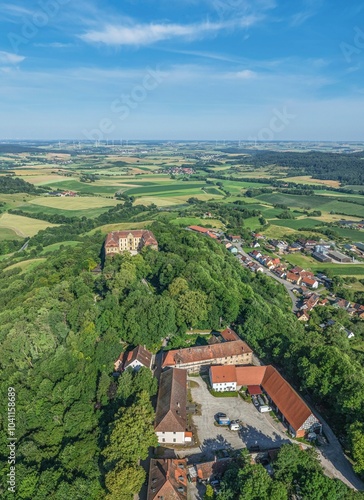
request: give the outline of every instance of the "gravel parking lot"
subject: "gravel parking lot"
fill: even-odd
[[[190,379],[196,381],[199,387],[192,387],[191,392],[193,400],[201,405],[201,416],[193,416],[193,421],[196,427],[202,451],[205,455],[213,457],[215,450],[228,448],[237,449],[254,446],[258,445],[261,449],[267,449],[279,446],[290,441],[287,435],[280,429],[281,425],[276,423],[268,413],[262,414],[255,408],[253,404],[245,402],[241,397],[213,397],[208,390],[206,382],[201,378],[194,377]],[[220,412],[224,413],[232,420],[240,419],[242,426],[241,431],[231,431],[229,428],[215,425],[216,420],[215,415]]]

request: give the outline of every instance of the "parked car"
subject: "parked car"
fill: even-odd
[[[256,396],[252,396],[252,400],[254,405],[257,407],[259,406],[259,401],[258,401]]]
[[[272,408],[270,406],[266,405],[262,405],[260,406],[259,407],[259,412],[261,413],[268,412],[272,411]]]

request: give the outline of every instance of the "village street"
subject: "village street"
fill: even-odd
[[[297,288],[297,286],[277,276],[268,269],[264,267],[263,268],[263,273],[268,276],[274,279],[283,285],[286,289],[292,301],[292,312],[296,312],[299,310],[297,306],[298,299],[297,297],[293,292],[293,290]],[[243,249],[241,243],[234,243],[234,246],[236,246],[239,252],[246,257],[251,258]],[[237,254],[237,257],[239,257],[239,254]]]

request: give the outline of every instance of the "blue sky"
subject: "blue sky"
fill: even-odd
[[[0,2],[0,139],[143,139],[340,140],[364,140],[364,3],[333,0],[142,0],[55,0],[25,1]]]

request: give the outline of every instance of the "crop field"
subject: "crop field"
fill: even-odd
[[[47,197],[38,197],[31,200],[29,204],[45,207],[56,208],[54,209],[69,211],[80,210],[84,210],[114,206],[119,203],[121,203],[116,200],[103,198],[101,197]]]
[[[299,184],[306,184],[321,185],[325,185],[331,187],[340,187],[340,183],[339,181],[331,180],[327,180],[315,179],[310,176],[297,176],[295,177],[285,177],[283,180],[287,182],[293,182]]]
[[[354,216],[364,218],[364,205],[359,205],[351,203],[347,203],[335,200],[321,206],[320,210],[330,212],[334,212],[338,214],[344,214],[350,216]]]
[[[335,275],[344,276],[352,276],[360,278],[364,277],[364,264],[348,264],[324,263],[320,263],[310,257],[302,255],[301,253],[297,254],[293,254],[285,256],[285,259],[293,265],[297,265],[302,267],[307,270],[310,270],[314,272],[317,272],[329,269],[335,272]]]
[[[277,226],[287,227],[293,229],[297,230],[301,228],[303,228],[309,230],[318,226],[322,226],[322,222],[319,220],[308,218],[305,218],[301,219],[294,219],[296,220],[291,219],[283,220],[285,219],[271,221]]]
[[[49,186],[57,190],[69,190],[78,192],[82,194],[96,194],[113,195],[120,190],[116,184],[108,185],[100,185],[96,182],[92,183],[83,183],[77,180],[61,180],[55,183],[48,183]]]
[[[341,237],[346,238],[352,241],[357,242],[362,241],[364,238],[364,230],[346,228],[336,227],[332,229],[341,236]]]
[[[137,196],[147,195],[151,195],[155,194],[157,195],[174,196],[174,194],[180,192],[205,188],[206,184],[202,182],[198,183],[190,182],[172,182],[167,185],[160,185],[144,186],[136,188],[129,189],[125,191],[125,194]]]
[[[171,224],[176,225],[181,227],[185,227],[193,225],[199,225],[204,227],[219,228],[223,228],[224,226],[222,222],[220,220],[216,219],[206,219],[195,217],[189,217],[185,216],[187,217],[178,217],[170,220]]]
[[[18,235],[13,229],[11,229],[4,227],[0,227],[0,241],[13,240],[22,240],[23,238]]]
[[[56,225],[57,224],[52,224],[45,221],[14,215],[7,213],[5,213],[0,216],[0,229],[4,228],[13,230],[17,235],[24,238],[33,236],[39,232],[39,231]]]
[[[38,205],[30,204],[18,207],[23,211],[28,214],[37,214],[58,215],[62,215],[70,217],[81,217],[85,216],[90,218],[94,218],[109,210],[109,206],[105,207],[85,209],[81,210],[67,210],[49,207]]]
[[[88,234],[93,234],[99,231],[103,234],[108,234],[109,232],[116,231],[121,231],[127,229],[143,229],[148,227],[155,221],[149,220],[145,220],[147,221],[137,222],[133,222],[110,224],[100,226],[94,229],[87,233]]]
[[[266,194],[258,195],[256,199],[272,204],[283,204],[291,208],[295,207],[303,209],[311,210],[317,208],[319,208],[328,203],[328,201],[325,197],[315,196],[307,196],[293,195],[281,193],[273,193],[271,194]]]

